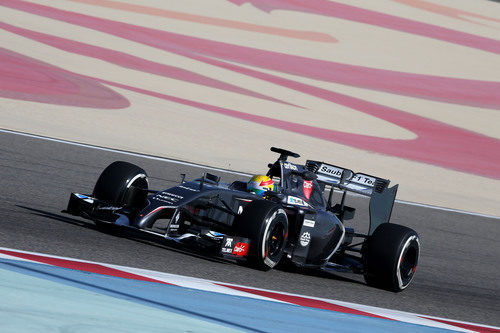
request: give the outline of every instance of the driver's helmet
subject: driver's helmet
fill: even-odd
[[[265,175],[254,175],[247,184],[247,190],[260,196],[263,196],[266,191],[273,191],[274,189],[274,184],[273,180],[269,177]]]

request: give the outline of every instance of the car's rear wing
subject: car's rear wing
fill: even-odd
[[[306,165],[307,169],[317,174],[318,181],[336,187],[371,197],[374,191],[380,193],[387,187],[390,182],[391,181],[362,173],[355,173],[351,170],[322,162],[307,160]]]
[[[369,234],[371,235],[378,225],[382,223],[389,222],[398,187],[397,184],[390,188],[388,186],[391,181],[363,173],[356,173],[351,170],[322,162],[308,160],[305,167],[310,171],[314,172],[317,176],[317,180],[321,183],[330,185],[339,189],[356,193],[370,197],[369,209],[370,213],[370,225]]]

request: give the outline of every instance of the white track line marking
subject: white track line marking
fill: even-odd
[[[202,168],[215,171],[238,175],[251,177],[253,175],[250,174],[239,172],[198,164],[171,159],[163,157],[156,156],[133,152],[126,151],[118,149],[103,147],[94,145],[75,142],[67,140],[61,139],[52,138],[44,136],[26,133],[14,131],[6,129],[0,128],[0,132],[12,134],[54,142],[67,144],[81,147],[94,149],[109,152],[122,154],[130,156],[145,158],[146,159],[162,161],[177,164],[195,167]]]
[[[248,177],[253,176],[251,174],[213,167],[194,163],[176,160],[163,157],[156,156],[110,148],[88,144],[80,143],[62,139],[57,139],[44,136],[21,132],[0,128],[0,132],[18,135],[48,141],[67,144],[87,148],[122,154],[137,157],[154,160],[167,162],[175,164],[184,165],[194,167],[203,168],[209,170]],[[499,215],[497,216],[467,211],[424,204],[406,201],[397,199],[395,202],[411,206],[414,206],[462,214],[495,219],[500,219]]]

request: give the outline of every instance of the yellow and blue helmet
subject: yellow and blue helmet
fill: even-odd
[[[260,196],[263,196],[266,191],[273,191],[274,189],[274,184],[273,180],[269,177],[265,175],[254,175],[247,184],[247,190]]]

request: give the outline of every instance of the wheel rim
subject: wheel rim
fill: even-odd
[[[279,254],[283,245],[285,236],[284,227],[282,223],[276,223],[272,229],[270,233],[269,239],[268,242],[268,255],[269,257],[273,257]]]
[[[403,252],[399,260],[398,271],[398,277],[400,288],[405,288],[411,281],[416,270],[418,262],[419,250],[419,244],[418,239],[415,235],[408,240]]]
[[[146,177],[145,179],[145,175],[140,175],[140,177],[136,176],[136,178],[132,181],[128,183],[126,188],[124,192],[123,191],[121,199],[120,201],[124,201],[131,186],[137,187],[145,189],[148,189],[148,181]],[[126,202],[122,202],[126,205],[133,205],[141,203],[147,198],[147,192],[145,192],[141,194],[136,194],[132,200],[133,201],[127,200]]]
[[[415,247],[411,245],[403,256],[401,260],[400,269],[400,273],[403,281],[405,281],[411,278],[416,269],[417,259],[417,251]]]

